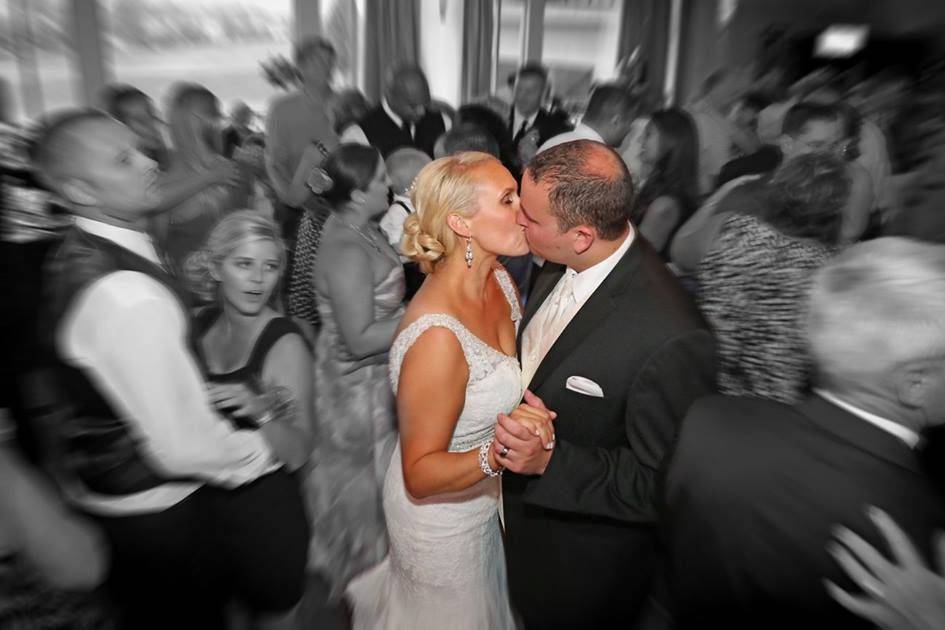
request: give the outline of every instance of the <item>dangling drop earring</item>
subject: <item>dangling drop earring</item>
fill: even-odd
[[[473,251],[471,245],[471,237],[466,237],[465,260],[467,268],[471,268],[473,261]]]

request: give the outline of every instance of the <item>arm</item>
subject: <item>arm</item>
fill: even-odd
[[[868,228],[872,209],[875,205],[872,183],[869,173],[861,166],[854,162],[847,165],[850,176],[850,189],[847,202],[842,211],[841,242],[849,243],[858,240]]]
[[[668,196],[661,196],[653,201],[647,209],[639,229],[642,234],[656,251],[662,251],[673,229],[677,225],[680,215],[680,208],[677,200]]]
[[[668,455],[687,410],[695,400],[712,392],[715,385],[715,366],[714,343],[709,332],[700,330],[690,332],[666,343],[648,362],[630,385],[624,419],[627,436],[627,446],[608,448],[585,446],[559,439],[543,474],[531,480],[525,494],[525,503],[555,510],[608,517],[631,522],[653,522],[657,516],[657,480],[664,460]]]
[[[717,237],[722,225],[743,196],[741,188],[746,180],[739,178],[728,183],[713,194],[678,230],[672,242],[670,252],[672,262],[682,271],[689,273],[694,271]]]
[[[360,247],[352,243],[337,240],[326,243],[323,239],[324,254],[323,258],[331,268],[321,269],[321,274],[328,287],[326,293],[331,301],[341,335],[349,352],[358,360],[388,352],[400,321],[400,315],[390,319],[374,320],[374,280],[369,255]]]
[[[267,442],[283,442],[282,447],[277,449],[283,456],[283,460],[288,470],[293,471],[301,467],[307,461],[313,446],[313,382],[312,357],[302,338],[294,334],[282,336],[273,346],[266,357],[263,372],[263,380],[266,385],[283,387],[291,391],[294,402],[294,418],[266,424],[260,429],[266,432]]]
[[[229,185],[238,183],[240,178],[240,169],[238,164],[230,160],[220,159],[211,170],[202,173],[196,174],[177,180],[169,181],[165,180],[161,185],[161,204],[155,211],[163,212],[180,204],[208,187],[215,185]]]
[[[89,371],[113,407],[121,411],[133,426],[134,432],[150,462],[168,475],[198,478],[230,488],[253,480],[275,468],[272,451],[261,435],[251,431],[234,431],[212,411],[200,373],[187,347],[185,314],[166,288],[137,272],[119,272],[110,275],[88,289],[66,332],[64,355],[71,356]]]
[[[3,506],[0,510],[0,527],[10,538],[16,551],[53,587],[71,590],[92,590],[104,580],[107,569],[107,549],[99,533],[89,524],[65,508],[59,498],[13,451],[0,447],[0,476],[3,480],[1,492]]]
[[[465,395],[469,372],[463,351],[456,336],[446,328],[434,327],[423,333],[408,351],[402,363],[397,394],[397,411],[402,452],[403,475],[406,489],[415,498],[422,499],[433,495],[465,489],[485,478],[478,461],[478,449],[460,453],[451,453],[447,450],[458,419],[465,403]],[[494,470],[499,467],[490,449],[489,466]]]
[[[351,124],[343,131],[340,137],[340,143],[352,143],[370,146],[370,143],[363,129],[357,124]]]

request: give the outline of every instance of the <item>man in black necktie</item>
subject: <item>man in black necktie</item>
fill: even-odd
[[[548,84],[547,70],[539,64],[526,64],[519,69],[516,78],[513,95],[513,106],[509,121],[508,131],[513,147],[513,153],[519,161],[519,169],[523,167],[543,143],[550,138],[571,128],[566,119],[551,114],[541,106]]]

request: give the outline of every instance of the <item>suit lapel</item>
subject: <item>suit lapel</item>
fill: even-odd
[[[645,245],[637,237],[631,247],[604,281],[583,305],[574,317],[562,331],[539,365],[528,388],[535,392],[550,374],[592,333],[615,308],[617,297],[631,288],[629,283],[642,265]]]

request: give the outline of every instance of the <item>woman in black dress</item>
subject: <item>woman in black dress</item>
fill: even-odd
[[[204,247],[188,260],[187,271],[193,287],[214,303],[198,314],[194,327],[194,350],[203,367],[211,401],[226,419],[240,429],[253,430],[271,420],[285,423],[284,439],[294,446],[280,468],[250,484],[220,494],[219,514],[226,526],[220,530],[220,544],[240,545],[239,552],[227,556],[246,564],[250,571],[232,571],[233,575],[254,575],[235,587],[241,599],[255,614],[258,628],[292,627],[296,607],[304,591],[309,529],[296,471],[305,464],[312,445],[312,356],[299,328],[289,319],[280,315],[272,306],[285,263],[285,251],[276,223],[254,211],[244,210],[227,215],[211,232]]]

